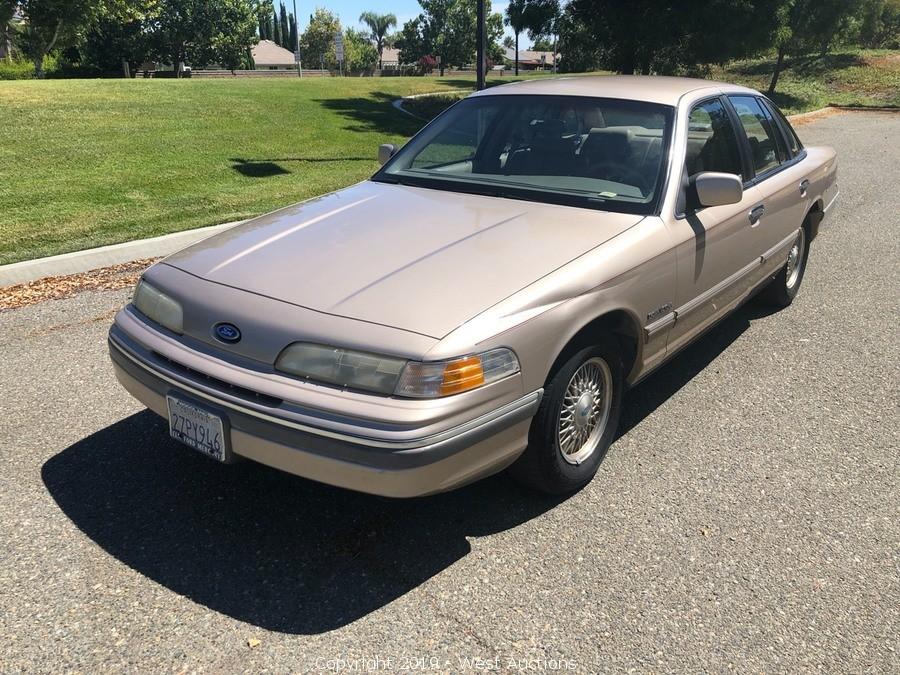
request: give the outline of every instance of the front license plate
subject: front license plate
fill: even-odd
[[[226,462],[226,442],[223,419],[219,416],[209,412],[193,404],[171,395],[167,395],[169,426],[170,435],[176,440],[221,462]]]

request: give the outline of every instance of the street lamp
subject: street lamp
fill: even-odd
[[[484,0],[476,0],[477,4],[476,21],[476,59],[477,81],[477,89],[481,90],[485,88],[485,70],[486,66],[485,51],[485,15]]]
[[[298,76],[302,79],[302,63],[299,46],[299,16],[297,12],[297,7],[296,0],[293,0],[293,9],[295,29],[295,48],[294,53],[298,71]]]

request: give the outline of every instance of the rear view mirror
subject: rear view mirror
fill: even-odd
[[[743,193],[742,179],[738,176],[733,174],[716,172],[701,172],[692,178],[691,182],[699,205],[708,207],[739,203],[742,199]]]
[[[378,160],[380,165],[384,165],[395,153],[397,149],[393,144],[380,144],[378,151]]]

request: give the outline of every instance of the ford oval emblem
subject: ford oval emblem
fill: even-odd
[[[233,344],[239,342],[241,338],[241,332],[236,326],[230,323],[220,322],[213,327],[213,333],[215,338],[224,343]]]

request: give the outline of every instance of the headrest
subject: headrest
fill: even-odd
[[[634,138],[634,133],[631,129],[623,128],[608,127],[606,128],[592,128],[589,132],[587,137],[582,145],[581,154],[590,155],[592,160],[605,159],[618,160],[629,156],[631,148],[630,144]]]

